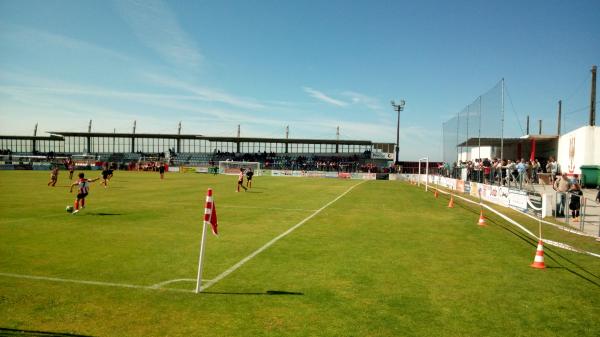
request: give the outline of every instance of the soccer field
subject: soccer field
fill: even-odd
[[[255,177],[252,190],[235,193],[236,176],[170,173],[161,181],[157,173],[116,172],[107,189],[94,182],[85,209],[76,215],[67,214],[64,207],[72,204],[76,193],[69,194],[64,170],[56,187],[46,187],[48,172],[0,171],[0,334],[18,330],[97,336],[560,336],[600,336],[600,258],[545,246],[546,270],[531,269],[537,242],[500,218],[490,214],[487,227],[476,226],[480,209],[458,200],[455,208],[447,208],[447,198],[437,198],[417,187],[397,181],[365,181],[311,178]],[[203,279],[208,287],[202,294],[194,294],[205,197],[207,188],[213,188],[219,223],[219,238],[210,235],[206,249]],[[551,239],[600,254],[600,243],[586,237],[578,237],[551,227],[544,230]],[[505,213],[537,233],[537,222],[505,208]],[[272,241],[295,226],[293,232]],[[98,173],[86,172],[92,178]]]

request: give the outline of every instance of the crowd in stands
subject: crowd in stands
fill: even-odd
[[[295,170],[314,171],[312,170],[325,171],[356,172],[377,172],[379,169],[374,163],[369,161],[370,153],[365,153],[361,156],[357,155],[337,156],[321,156],[317,155],[311,156],[300,155],[296,156],[288,154],[278,154],[274,152],[263,152],[238,154],[234,153],[217,151],[212,157],[210,161],[211,166],[215,165],[220,161],[236,161],[259,162],[264,169]]]
[[[545,173],[549,174],[549,183],[553,183],[558,175],[560,175],[560,167],[553,157],[549,157],[547,161],[541,162],[537,159],[530,161],[522,158],[519,160],[502,160],[498,158],[490,159],[488,158],[465,161],[461,161],[453,164],[451,168],[446,163],[439,168],[441,173],[446,176],[450,176],[454,178],[462,178],[463,169],[466,169],[467,177],[467,181],[471,181],[489,184],[506,185],[520,185],[534,183],[540,183],[540,174]]]
[[[176,153],[172,148],[166,153],[109,153],[91,154],[84,159],[74,159],[76,167],[91,166],[103,167],[108,164],[114,169],[137,170],[156,170],[158,163],[164,163],[170,166],[200,165],[217,166],[219,161],[234,161],[259,162],[262,168],[266,169],[289,170],[346,172],[385,173],[396,172],[397,168],[393,166],[389,168],[379,166],[370,157],[370,150],[360,154],[325,155],[287,154],[271,152],[243,153],[225,152],[217,151],[213,153]],[[72,156],[50,152],[43,154],[39,153],[35,155],[44,155],[49,162],[57,162]],[[9,156],[12,152],[8,150],[2,150],[1,154]]]

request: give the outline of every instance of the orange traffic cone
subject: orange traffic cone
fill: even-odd
[[[531,264],[531,267],[535,268],[542,269],[546,268],[544,261],[543,245],[543,241],[540,239],[538,243],[536,254],[533,264]]]
[[[478,225],[481,226],[486,226],[486,223],[485,218],[483,214],[483,210],[480,211],[480,216],[478,221]]]
[[[449,208],[453,208],[454,206],[453,194],[452,196],[451,194],[450,199],[448,206]]]
[[[439,195],[438,194],[437,188],[434,193],[434,197],[437,198],[438,198]]]

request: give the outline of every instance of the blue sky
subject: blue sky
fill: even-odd
[[[428,154],[432,159],[441,159],[441,125],[505,77],[510,100],[506,106],[507,132],[518,136],[528,113],[534,122],[543,118],[545,131],[556,130],[556,101],[563,99],[566,124],[582,125],[586,122],[591,64],[600,64],[600,1],[157,1],[89,1],[0,0],[0,134],[31,134],[35,123],[39,123],[38,134],[47,131],[84,131],[92,118],[94,131],[130,132],[133,120],[137,120],[137,132],[175,133],[180,120],[185,133],[219,136],[234,135],[239,123],[243,136],[284,137],[285,126],[290,125],[290,137],[335,139],[336,126],[340,126],[341,138],[396,142],[396,115],[388,101],[405,99],[407,103],[401,119],[400,160],[413,160]]]

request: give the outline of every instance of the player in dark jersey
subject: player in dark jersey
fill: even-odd
[[[112,170],[110,170],[108,165],[109,164],[105,165],[103,170],[102,172],[102,176],[103,180],[100,185],[104,185],[105,188],[109,187],[108,186],[108,182],[110,178],[112,175]]]
[[[89,187],[90,183],[98,180],[100,178],[91,179],[87,179],[84,177],[84,173],[79,173],[79,179],[74,182],[73,183],[70,188],[70,193],[72,193],[74,186],[78,186],[78,191],[77,198],[74,203],[74,207],[75,209],[72,214],[75,214],[79,212],[79,204],[83,209],[85,206],[85,199],[89,192]]]
[[[240,172],[238,176],[238,179],[236,192],[239,192],[241,187],[246,191],[247,189],[244,185],[243,187],[244,175],[244,169],[242,168],[240,168]]]
[[[247,188],[251,188],[252,186],[252,180],[254,173],[252,169],[250,168],[248,168],[246,172],[246,186]]]
[[[165,166],[164,163],[161,163],[158,169],[160,176],[161,181],[163,179],[164,179]]]

